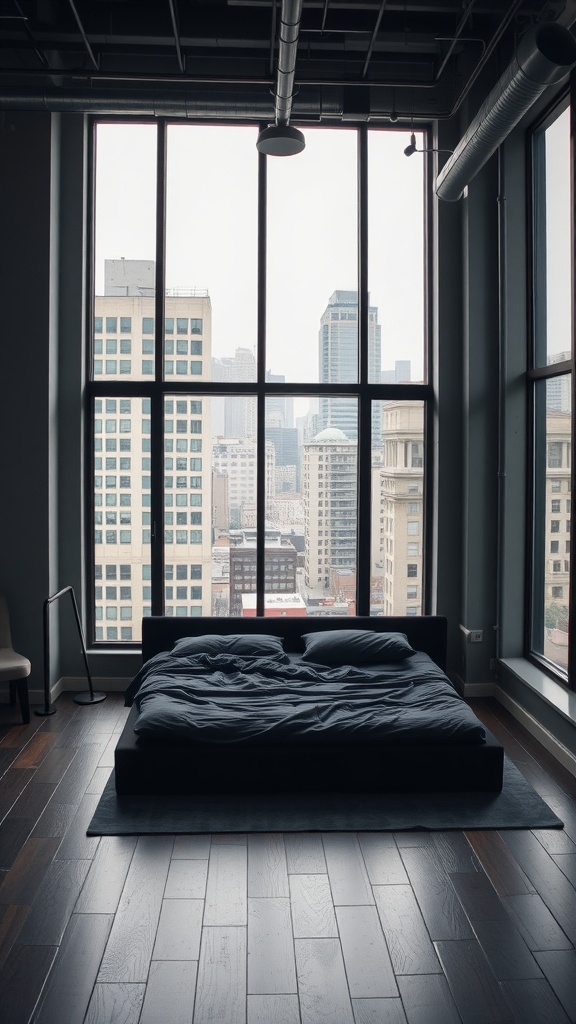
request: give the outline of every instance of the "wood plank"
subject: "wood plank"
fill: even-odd
[[[175,837],[172,859],[199,859],[208,860],[210,852],[211,840],[210,835],[179,835]]]
[[[354,1024],[352,1010],[340,944],[336,938],[296,938],[295,949],[302,1024],[326,1024],[327,1020],[334,1024]]]
[[[568,1024],[575,1019],[567,1016],[547,981],[543,979],[539,980],[506,981],[502,983],[502,990],[509,1004],[514,1008],[516,1015],[515,1019],[523,1024]]]
[[[112,769],[109,767],[97,767],[94,771],[90,780],[86,788],[86,794],[94,793],[100,795],[102,794],[110,777]]]
[[[407,1020],[402,1003],[401,998],[352,999],[355,1024],[407,1024]]]
[[[14,946],[8,956],[0,973],[0,1020],[14,1024],[29,1024],[34,1008],[38,1000],[57,951],[57,947],[39,946]]]
[[[206,926],[219,925],[247,925],[247,846],[235,844],[227,845],[212,845],[208,865],[204,922]]]
[[[373,904],[374,898],[358,840],[354,833],[324,833],[322,837],[334,905],[350,905]]]
[[[50,801],[38,819],[30,834],[32,838],[45,837],[53,837],[57,838],[61,841],[70,827],[78,809],[78,805],[74,804],[61,804],[51,800]]]
[[[576,855],[576,845],[564,829],[540,829],[533,830],[533,834],[549,854],[561,854]]]
[[[95,984],[84,1024],[138,1024],[146,986],[142,984],[131,984],[127,983],[119,984]]]
[[[242,927],[227,927],[214,926],[203,928],[201,946],[193,1024],[246,1024],[246,929]]]
[[[172,1024],[190,1024],[196,986],[196,979],[198,964],[194,961],[158,961],[152,963],[139,1024],[156,1024],[164,1019]]]
[[[29,906],[11,905],[10,906],[0,907],[0,969],[2,968],[29,912]]]
[[[290,995],[247,995],[247,1024],[300,1024],[300,1014],[298,996]]]
[[[429,849],[410,848],[402,850],[402,857],[423,917],[432,940],[472,938],[472,929],[451,883],[448,873],[443,869],[433,851]]]
[[[266,897],[270,896],[289,897],[289,890],[285,848],[282,834],[274,833],[270,834],[261,833],[248,835],[248,897]]]
[[[288,872],[297,874],[326,873],[326,864],[321,834],[315,833],[285,833],[284,838]]]
[[[60,842],[57,838],[42,838],[34,839],[28,838],[0,886],[0,904],[31,904],[37,891],[41,884],[48,868],[54,857]]]
[[[409,975],[398,978],[398,984],[408,1024],[462,1024],[462,1020],[455,1006],[446,978],[441,974],[430,974],[426,975]],[[482,1024],[490,1024],[487,1020]]]
[[[248,979],[247,992],[254,994],[288,994],[297,992],[290,901],[284,897],[248,897],[248,928],[247,939]]]
[[[338,935],[337,925],[328,875],[311,874],[309,875],[289,875],[293,928],[294,937],[334,937]]]
[[[29,820],[15,818],[10,820],[7,816],[0,826],[0,870],[7,871],[11,868],[21,848],[30,834],[31,824]]]
[[[531,832],[510,830],[504,834],[505,841],[520,865],[536,887],[538,892],[572,943],[576,944],[576,890]]]
[[[19,944],[30,945],[58,945],[61,941],[71,916],[81,888],[91,863],[90,861],[55,861],[49,867],[45,875],[41,888],[36,895],[25,923],[17,940]]]
[[[463,939],[465,940],[439,941],[435,942],[435,947],[444,971],[455,1003],[464,1024],[514,1024],[514,1014],[503,996],[499,985],[476,939]]]
[[[335,909],[350,994],[352,998],[398,997],[398,991],[388,950],[375,906],[340,906]]]
[[[497,892],[501,895],[510,895],[535,893],[534,886],[518,865],[512,853],[508,848],[499,834],[494,831],[483,832],[478,831],[464,833],[466,837]]]
[[[193,960],[197,961],[199,957],[203,910],[203,900],[177,899],[164,899],[161,910],[157,934],[152,956],[152,960],[172,960],[176,961]]]
[[[56,855],[57,859],[92,859],[96,854],[100,841],[100,836],[87,836],[86,832],[100,799],[97,795],[91,794],[83,796],[76,813],[59,847]]]
[[[558,924],[550,911],[538,894],[515,895],[504,898],[504,903],[516,927],[530,950],[556,950],[572,948],[572,944]]]
[[[451,883],[470,921],[474,923],[481,921],[508,921],[506,911],[495,890],[486,876],[479,872],[454,872],[449,875]]]
[[[464,833],[447,831],[431,833],[433,846],[440,862],[448,872],[473,872],[482,870],[480,863],[476,854]]]
[[[541,951],[534,954],[552,989],[568,1015],[572,1019],[576,1018],[576,950]]]
[[[97,980],[101,982],[146,982],[155,940],[172,848],[172,838],[162,836],[147,836],[139,838],[127,877]]]
[[[553,854],[552,858],[554,862],[568,879],[576,889],[576,854]]]
[[[58,784],[77,753],[76,748],[58,748],[51,748],[42,761],[34,776],[34,783],[51,783]]]
[[[111,915],[73,915],[71,919],[55,961],[39,1008],[34,1019],[36,1024],[77,1024],[82,1024],[91,998],[94,981],[112,923]]]
[[[48,752],[54,744],[56,738],[55,734],[37,732],[31,739],[17,756],[13,763],[15,768],[38,768]]]
[[[13,803],[6,816],[9,819],[17,818],[29,821],[31,829],[44,810],[48,802],[52,797],[57,785],[46,783],[34,783],[31,778]],[[31,770],[33,778],[33,770]]]
[[[357,834],[360,846],[370,883],[374,885],[399,884],[408,884],[408,878],[399,851],[392,834],[367,832]]]
[[[530,950],[508,917],[507,919],[475,921],[474,926],[476,937],[491,968],[498,981],[537,978],[541,977],[541,972]]]
[[[90,780],[96,768],[103,749],[103,743],[88,743],[79,749],[77,755],[71,762],[55,791],[54,798],[56,802],[67,804],[80,804]]]
[[[393,966],[396,975],[433,974],[441,970],[435,951],[413,892],[410,886],[375,886],[373,890],[378,912]]]
[[[137,843],[136,836],[102,836],[97,851],[78,899],[75,909],[75,913],[96,914],[114,914],[117,910],[121,894]]]
[[[169,869],[166,885],[165,898],[184,899],[203,899],[205,895],[208,869],[208,860],[172,860]]]

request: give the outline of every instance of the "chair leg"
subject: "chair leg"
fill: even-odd
[[[13,708],[16,704],[17,684],[15,680],[11,680],[9,683],[9,692],[10,704]]]
[[[23,721],[26,724],[30,722],[30,714],[28,688],[28,679],[25,678],[18,681],[17,684],[18,697]]]

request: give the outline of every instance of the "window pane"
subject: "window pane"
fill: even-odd
[[[424,482],[424,402],[397,401],[373,403],[371,580],[370,614],[398,615],[422,613],[422,587],[423,545],[413,538],[424,536],[423,504]],[[375,419],[379,425],[378,444],[374,443],[374,423]],[[418,586],[406,581],[419,580]]]
[[[380,321],[383,341],[381,365],[377,359],[369,360],[369,381],[376,383],[381,380],[387,383],[424,382],[424,349],[426,333],[425,296],[425,262],[424,161],[421,157],[405,158],[404,149],[410,140],[410,133],[381,130],[371,130],[368,135],[368,229],[369,245],[368,262],[370,303],[369,330],[373,330],[375,317]],[[417,149],[423,149],[424,135],[416,132]]]
[[[107,354],[119,352],[132,358],[98,360],[98,367],[94,362],[93,373],[100,379],[141,379],[148,371],[142,358],[142,329],[154,319],[156,214],[155,209],[156,183],[156,126],[145,124],[97,124],[96,133],[95,229],[95,280],[94,307],[96,326],[104,328],[104,349]]]
[[[534,138],[535,223],[534,253],[535,265],[535,365],[540,366],[557,362],[570,358],[571,344],[571,246],[570,231],[571,221],[570,182],[570,112],[568,108],[548,127]]]
[[[532,650],[543,656],[564,672],[568,664],[568,643],[570,564],[569,553],[571,474],[571,426],[570,375],[564,377],[538,381],[535,396],[535,468],[532,633]],[[568,387],[561,408],[557,408],[558,380],[566,380]],[[569,554],[561,559],[551,557],[557,553]]]
[[[215,339],[214,357],[229,356],[228,340],[234,338],[237,346],[253,352],[256,340],[257,306],[257,131],[254,127],[236,126],[226,127],[172,124],[167,129],[166,261],[166,339],[189,338]],[[190,302],[186,313],[179,312],[171,297],[202,298],[210,295],[213,323],[207,322],[209,304]],[[210,379],[209,356],[205,347],[202,373],[188,361],[186,374]],[[166,371],[167,378],[181,378],[175,366]],[[255,380],[255,366],[253,376],[230,379]],[[214,374],[211,379],[229,379]]]
[[[350,298],[347,311],[351,318],[345,321],[351,350],[357,350],[356,292],[345,290],[357,288],[357,133],[351,130],[310,129],[306,129],[306,147],[296,160],[268,159],[267,310],[267,366],[284,375],[287,381],[319,382],[318,347],[321,343],[320,319],[332,295],[340,293]],[[351,362],[333,370],[340,375],[325,379],[354,382],[357,378],[357,355]]]

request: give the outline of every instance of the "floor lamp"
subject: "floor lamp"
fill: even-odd
[[[88,662],[85,641],[73,587],[67,586],[51,596],[45,599],[43,609],[44,672],[44,709],[34,711],[37,716],[46,716],[54,714],[57,709],[50,706],[50,649],[49,626],[49,611],[51,604],[65,594],[70,593],[80,639],[89,688],[89,692],[75,695],[74,700],[77,704],[85,705],[99,703],[106,699],[106,693],[94,693]]]

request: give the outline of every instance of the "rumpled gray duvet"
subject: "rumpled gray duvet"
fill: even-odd
[[[139,713],[134,730],[143,740],[197,744],[356,744],[384,741],[388,744],[425,743],[482,743],[485,737],[484,728],[439,667],[426,655],[418,652],[402,662],[361,668],[351,666],[329,667],[304,661],[296,656],[241,657],[232,654],[182,656],[162,652],[146,662],[126,692],[125,704],[136,703]]]

